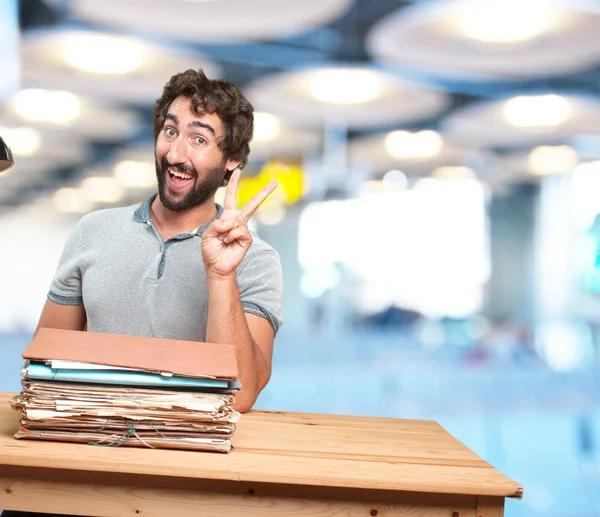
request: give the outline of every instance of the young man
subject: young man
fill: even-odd
[[[279,255],[267,244],[248,231],[248,220],[263,201],[278,186],[274,182],[263,189],[241,210],[236,210],[236,191],[241,169],[246,163],[253,130],[253,108],[236,86],[227,81],[207,79],[202,71],[189,70],[170,78],[154,108],[155,153],[158,195],[139,206],[102,210],[83,216],[64,248],[38,327],[93,331],[118,334],[235,344],[242,391],[236,398],[236,409],[243,412],[251,408],[270,377],[274,336],[281,324],[282,276]],[[221,185],[227,185],[224,207],[215,204],[215,193]]]

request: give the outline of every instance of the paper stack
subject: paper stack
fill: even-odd
[[[239,414],[232,407],[239,386],[234,346],[206,343],[123,336],[119,335],[49,329],[41,328],[23,354],[26,363],[23,371],[22,392],[11,401],[11,406],[23,413],[15,438],[65,441],[104,446],[136,446],[228,452],[232,447],[232,439]]]

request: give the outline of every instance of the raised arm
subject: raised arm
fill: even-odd
[[[236,356],[242,390],[236,398],[235,408],[243,412],[250,409],[270,378],[274,336],[274,331],[267,319],[251,314],[245,313],[240,296],[237,280],[236,270],[252,243],[252,238],[247,225],[248,221],[257,208],[278,185],[274,181],[263,189],[240,211],[236,210],[236,194],[240,171],[236,170],[232,175],[226,191],[223,214],[204,232],[202,242],[202,254],[207,275],[209,298],[207,333],[206,340],[210,342],[235,344]]]

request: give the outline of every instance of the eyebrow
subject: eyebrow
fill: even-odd
[[[213,138],[216,138],[216,134],[214,128],[208,124],[200,121],[193,121],[188,124],[189,128],[195,127],[202,128],[208,130],[212,134]],[[165,115],[165,120],[171,120],[177,125],[179,124],[179,120],[177,116],[173,114],[169,113]]]

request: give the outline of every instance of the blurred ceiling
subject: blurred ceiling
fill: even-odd
[[[204,68],[210,76],[227,78],[242,88],[257,110],[257,131],[247,175],[256,174],[267,159],[298,158],[329,151],[333,140],[348,150],[344,165],[359,166],[375,179],[394,169],[422,177],[441,170],[470,171],[493,183],[535,181],[547,170],[532,158],[532,153],[561,153],[565,164],[578,162],[577,143],[586,140],[586,157],[593,155],[600,126],[600,6],[591,0],[152,0],[19,0],[18,5],[21,89],[0,100],[0,130],[14,149],[18,148],[17,165],[2,181],[0,207],[11,208],[75,185],[94,174],[121,179],[122,188],[137,188],[145,195],[152,179],[152,106],[170,75],[188,68]]]

